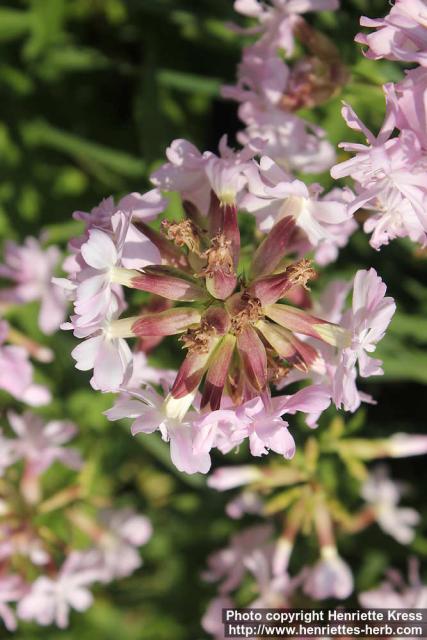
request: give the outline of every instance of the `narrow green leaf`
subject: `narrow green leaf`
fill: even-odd
[[[143,161],[127,153],[110,148],[94,142],[88,141],[77,135],[59,129],[42,120],[34,120],[21,126],[21,132],[26,144],[31,147],[45,147],[52,148],[71,156],[80,162],[93,161],[114,172],[119,175],[126,177],[143,177],[145,166]]]
[[[184,72],[166,69],[161,69],[158,73],[158,81],[161,86],[177,89],[185,92],[202,94],[215,97],[218,96],[221,83],[220,79],[206,77]]]
[[[29,11],[22,11],[6,8],[0,8],[0,41],[4,42],[13,40],[23,36],[31,29],[31,15]]]

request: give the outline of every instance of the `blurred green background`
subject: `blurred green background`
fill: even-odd
[[[43,230],[46,241],[64,245],[79,228],[70,216],[75,209],[88,210],[106,196],[148,189],[150,171],[163,161],[165,148],[174,137],[188,138],[200,148],[214,150],[221,135],[227,131],[232,142],[239,126],[235,105],[218,98],[220,84],[234,80],[244,38],[228,31],[225,23],[238,19],[229,0],[0,0],[0,237],[20,240]],[[88,375],[74,370],[70,354],[75,339],[62,333],[46,340],[36,328],[36,304],[26,311],[16,313],[15,323],[56,350],[55,362],[42,368],[38,375],[53,389],[54,403],[41,412],[48,416],[73,418],[82,430],[77,444],[90,460],[89,482],[99,494],[116,493],[118,503],[131,504],[151,517],[156,535],[142,553],[146,565],[130,578],[98,590],[96,605],[85,614],[72,614],[70,630],[64,631],[21,625],[16,639],[195,640],[205,638],[198,622],[214,590],[199,579],[207,554],[225,543],[230,532],[241,526],[226,519],[223,509],[228,497],[206,489],[205,478],[182,476],[171,467],[168,453],[156,436],[131,438],[128,426],[108,422],[101,413],[112,405],[112,398],[90,390]],[[420,432],[425,431],[424,386],[427,382],[427,301],[426,258],[407,242],[396,241],[378,253],[370,248],[365,234],[357,233],[336,264],[328,267],[326,277],[351,276],[356,268],[374,266],[388,284],[390,294],[397,298],[399,311],[380,350],[386,376],[368,385],[379,404],[363,411],[358,422],[361,435],[383,436],[397,431]],[[313,23],[333,37],[350,69],[352,79],[341,95],[307,116],[326,129],[332,142],[357,138],[346,127],[340,116],[340,99],[346,99],[375,131],[380,126],[384,112],[380,83],[402,77],[402,70],[392,63],[367,61],[353,42],[360,15],[381,16],[389,10],[387,0],[342,0],[342,10],[317,16]],[[388,566],[406,569],[407,551],[374,527],[366,534],[343,540],[342,553],[357,570],[357,585],[363,589],[376,584]],[[423,460],[393,462],[395,474],[413,484],[410,502],[425,513],[426,464]],[[419,533],[410,552],[424,560],[427,555],[427,538]],[[298,446],[309,431],[301,422],[293,430]],[[244,451],[229,455],[227,463],[244,462],[248,458]],[[329,176],[309,176],[328,186],[332,185]],[[11,406],[10,398],[1,395],[1,407]],[[167,365],[168,347],[164,347],[162,364]],[[336,472],[331,466],[331,483]]]

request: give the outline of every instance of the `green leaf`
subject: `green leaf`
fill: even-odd
[[[264,513],[267,515],[271,515],[286,509],[301,495],[302,487],[298,486],[288,490],[281,492],[266,502],[264,509]]]
[[[22,11],[6,8],[0,8],[0,41],[5,42],[19,38],[26,34],[31,29],[31,15],[29,11]]]
[[[185,92],[202,94],[214,97],[218,96],[221,84],[221,80],[216,78],[210,78],[189,73],[166,69],[161,69],[158,73],[158,81],[161,86],[177,89]]]
[[[21,70],[13,66],[5,64],[1,64],[0,67],[0,84],[5,84],[15,93],[24,96],[30,94],[34,87],[34,84],[30,76]]]
[[[77,135],[59,129],[42,120],[34,120],[21,126],[21,133],[26,144],[31,147],[46,147],[54,149],[72,157],[83,164],[93,163],[98,164],[121,176],[143,178],[145,166],[143,161],[125,152],[113,149],[87,140]]]
[[[394,317],[390,332],[391,335],[407,337],[413,340],[416,340],[423,343],[427,343],[427,319],[418,315],[409,315],[399,312]]]
[[[385,342],[380,344],[375,355],[383,361],[384,377],[387,380],[395,380],[397,381],[408,380],[427,384],[427,350],[414,347],[408,344],[406,339],[404,343],[391,334],[389,334]]]
[[[73,238],[78,236],[83,232],[84,226],[82,222],[72,220],[68,222],[63,222],[56,224],[50,224],[43,228],[43,238],[46,242],[53,243],[63,243]]]
[[[52,44],[63,39],[63,26],[65,18],[65,0],[32,0],[31,5],[32,10],[31,13],[31,37],[26,44],[24,52],[26,57],[30,59],[36,58],[40,54]]]
[[[387,82],[393,81],[397,82],[403,78],[402,70],[395,64],[386,60],[372,60],[361,55],[354,66],[353,64],[352,71],[353,75],[360,77],[378,87]]]
[[[47,77],[55,77],[56,74],[63,72],[86,72],[95,70],[104,69],[110,66],[109,60],[100,52],[95,49],[87,47],[62,46],[53,48],[49,51],[43,66],[43,75]]]

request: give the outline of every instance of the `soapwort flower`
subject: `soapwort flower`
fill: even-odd
[[[52,278],[61,258],[61,251],[55,246],[43,247],[40,241],[33,237],[27,237],[23,244],[19,245],[12,241],[6,242],[4,250],[4,264],[0,264],[0,276],[10,282],[12,286],[3,288],[0,292],[0,299],[1,303],[22,304],[35,300],[40,301],[39,326],[44,333],[51,334],[58,329],[66,314],[66,299],[62,291],[52,284]]]
[[[172,145],[168,164],[161,168],[155,179],[180,190],[186,215],[183,220],[161,222],[161,232],[132,217],[132,213],[113,212],[111,233],[97,228],[88,230],[88,238],[79,249],[88,266],[76,272],[74,314],[67,326],[84,341],[72,351],[79,370],[93,370],[92,386],[103,391],[120,391],[121,397],[107,414],[110,419],[134,418],[133,433],[160,431],[163,439],[170,442],[172,459],[178,468],[189,473],[209,470],[211,448],[218,447],[224,454],[248,438],[252,454],[258,456],[273,450],[291,458],[294,450],[293,440],[281,415],[299,410],[307,413],[311,426],[333,398],[335,404],[354,411],[362,399],[355,386],[357,362],[362,377],[381,373],[380,365],[366,355],[383,336],[394,310],[393,300],[384,297],[385,286],[373,270],[356,274],[352,313],[336,314],[337,297],[319,314],[315,313],[307,285],[318,275],[301,247],[332,246],[335,241],[335,228],[350,222],[344,201],[340,197],[320,203],[301,181],[289,179],[276,164],[264,156],[258,165],[250,148],[234,153],[223,144],[220,157],[210,153],[199,154],[187,145]],[[176,336],[186,354],[172,382],[166,386],[165,396],[145,385],[170,381],[173,374],[139,367],[139,374],[132,373],[139,354],[132,351],[127,341],[133,338],[151,349],[168,336]],[[241,243],[238,209],[268,209],[271,223],[250,257]],[[130,224],[159,251],[158,264],[144,264],[146,241],[141,239],[138,268],[127,268],[120,257],[127,241]],[[136,315],[121,317],[126,307],[124,289],[140,290],[154,298]],[[315,387],[284,398],[271,398],[271,390],[305,378],[313,380]],[[200,184],[209,195],[208,210],[199,209]],[[184,151],[185,162],[174,155],[177,147]],[[196,186],[184,177],[188,174],[199,179]],[[298,409],[297,400],[307,394],[307,401]],[[190,169],[197,158],[198,174]]]
[[[359,33],[356,37],[356,41],[368,47],[364,52],[367,57],[373,59],[383,58],[403,61],[408,63],[415,62],[423,66],[427,66],[427,44],[426,23],[427,19],[426,6],[424,0],[395,0],[387,16],[381,18],[371,19],[363,16],[360,21],[361,26],[375,29],[369,33]]]

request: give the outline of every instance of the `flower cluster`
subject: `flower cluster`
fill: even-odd
[[[155,188],[145,194],[131,193],[115,203],[110,196],[89,213],[77,212],[73,216],[84,223],[84,233],[70,243],[71,254],[64,266],[70,277],[56,280],[74,302],[74,313],[64,327],[83,340],[72,352],[78,370],[93,370],[92,388],[121,394],[107,415],[110,420],[132,418],[132,434],[158,432],[170,445],[172,462],[185,473],[208,472],[212,448],[227,453],[247,440],[253,456],[262,456],[272,450],[290,459],[296,447],[283,416],[303,412],[312,428],[329,403],[352,412],[373,398],[358,389],[356,379],[382,374],[381,362],[370,355],[383,337],[396,308],[393,300],[385,295],[386,286],[373,269],[357,272],[353,282],[335,282],[319,296],[311,296],[308,284],[318,276],[311,259],[322,265],[334,260],[356,225],[351,207],[355,195],[348,189],[337,189],[325,195],[318,184],[307,185],[289,173],[290,169],[320,170],[328,167],[320,140],[294,112],[300,107],[317,105],[334,93],[345,76],[336,47],[306,23],[301,14],[308,10],[337,9],[335,0],[305,2],[278,0],[269,5],[244,0],[234,3],[237,11],[258,20],[259,39],[245,51],[237,85],[223,90],[240,102],[242,114],[250,115],[240,151],[229,148],[226,135],[219,143],[219,153],[201,152],[187,140],[174,140],[166,152],[167,161],[150,176]],[[186,354],[177,372],[150,367],[146,355],[168,336],[177,336]],[[277,117],[288,133],[288,143],[301,145],[296,149],[281,145],[279,151],[272,146],[270,134],[259,126],[264,117],[277,134]],[[310,53],[290,70],[280,52],[292,54],[296,37],[305,43]],[[254,215],[258,229],[242,246],[239,212]],[[163,193],[178,192],[183,210],[172,218],[156,219],[169,207]],[[275,395],[296,381],[306,381],[308,386],[293,394]],[[130,289],[145,293],[128,297],[125,292]],[[353,284],[351,308],[345,303]],[[132,350],[127,340],[136,339]]]
[[[269,518],[270,522],[251,526],[232,537],[229,546],[214,553],[208,559],[208,567],[201,577],[208,582],[218,582],[218,595],[211,603],[202,621],[203,628],[217,638],[223,638],[220,610],[225,607],[234,607],[235,597],[240,604],[245,597],[245,606],[267,608],[296,607],[302,595],[310,602],[328,598],[347,599],[353,591],[353,576],[350,567],[341,557],[337,549],[336,535],[356,534],[374,523],[405,546],[413,540],[419,515],[414,509],[398,506],[401,487],[388,477],[384,467],[367,468],[366,462],[377,459],[427,454],[427,437],[398,434],[383,440],[370,440],[347,436],[344,423],[336,418],[319,439],[308,438],[303,452],[298,452],[294,459],[285,466],[275,463],[264,466],[238,466],[217,468],[207,482],[213,489],[224,491],[240,488],[239,492],[225,508],[229,516],[236,519],[248,514]],[[339,467],[344,464],[358,489],[353,511],[348,511],[348,500],[344,503],[341,498],[342,486],[326,482],[317,461],[328,454],[337,476],[343,477]],[[361,604],[366,607],[385,606],[379,594],[389,592],[388,606],[419,606],[409,593],[416,597],[415,589],[407,591],[407,598],[400,601],[385,584],[377,591],[362,593],[360,597]],[[313,564],[307,565],[311,552],[302,556],[294,552],[297,538],[309,537],[310,549],[314,538],[320,554]],[[253,595],[247,605],[248,589],[240,590],[246,576],[252,577]],[[276,534],[276,523],[281,527],[280,536]]]
[[[354,212],[363,207],[370,213],[364,224],[365,233],[372,233],[370,243],[376,250],[395,238],[409,237],[412,241],[425,245],[427,237],[427,219],[426,215],[427,191],[425,183],[427,152],[426,121],[424,104],[427,88],[427,73],[425,68],[427,57],[427,39],[425,34],[426,8],[424,1],[396,0],[385,19],[361,18],[361,26],[374,28],[374,33],[359,33],[355,41],[368,46],[364,54],[371,59],[383,58],[405,62],[417,63],[421,66],[406,71],[404,79],[396,84],[386,83],[383,87],[386,103],[386,113],[384,122],[378,135],[374,135],[357,116],[349,105],[345,104],[342,113],[349,127],[363,134],[368,144],[344,143],[340,145],[346,152],[354,153],[354,157],[335,166],[331,172],[334,178],[349,176],[355,181],[356,196],[349,206],[349,211]]]
[[[335,157],[334,149],[326,139],[324,131],[301,118],[294,112],[303,107],[312,107],[323,102],[333,95],[346,80],[346,72],[341,63],[338,50],[326,37],[315,30],[303,19],[302,14],[308,11],[337,10],[339,0],[304,1],[274,0],[271,5],[257,0],[236,0],[234,7],[237,12],[256,20],[256,25],[246,31],[259,36],[255,43],[245,48],[238,70],[238,83],[234,86],[225,86],[222,91],[223,96],[240,102],[239,116],[245,125],[245,130],[239,133],[239,141],[243,144],[258,136],[265,141],[265,152],[280,165],[286,169],[317,173],[330,167]],[[296,37],[307,50],[307,54],[291,67],[282,58],[293,55]]]
[[[252,454],[259,457],[271,449],[287,457],[293,456],[294,444],[281,415],[303,411],[312,423],[331,402],[353,412],[366,397],[356,389],[357,367],[362,377],[381,374],[381,363],[369,356],[384,333],[396,308],[392,299],[385,296],[386,287],[374,270],[357,272],[354,282],[352,308],[342,314],[337,299],[343,304],[350,286],[341,286],[341,294],[324,301],[316,314],[307,283],[317,275],[308,258],[300,258],[300,233],[319,212],[300,216],[284,211],[259,243],[242,248],[237,209],[244,208],[253,182],[268,184],[253,156],[256,151],[248,147],[237,153],[222,145],[220,158],[210,152],[202,154],[185,141],[176,141],[168,152],[169,162],[154,173],[153,182],[164,189],[176,189],[182,198],[185,217],[177,221],[162,220],[162,234],[146,222],[166,206],[158,191],[127,196],[115,207],[110,199],[85,217],[86,231],[74,244],[69,279],[58,282],[73,296],[75,313],[67,325],[83,342],[72,351],[79,370],[93,369],[92,386],[103,391],[118,391],[122,394],[107,415],[111,419],[134,418],[133,433],[160,431],[164,440],[170,441],[172,460],[179,469],[188,473],[209,470],[210,450],[215,447],[225,453],[248,439]],[[187,354],[173,380],[170,372],[149,368],[141,350],[154,347],[163,337],[177,335]],[[124,289],[142,290],[152,296],[136,316],[119,317],[126,307]],[[313,384],[293,395],[271,398],[271,390],[305,378]],[[271,199],[287,202],[290,198],[281,192],[279,176]],[[126,338],[138,338],[133,354]],[[148,385],[161,383],[163,394]],[[317,227],[325,226],[326,211]]]
[[[74,449],[63,446],[76,434],[76,427],[70,422],[57,420],[45,423],[37,416],[27,412],[22,415],[9,412],[8,419],[13,438],[0,433],[0,615],[9,631],[16,629],[17,619],[32,620],[41,625],[55,624],[61,628],[67,627],[70,609],[84,611],[92,604],[93,598],[90,588],[96,583],[104,583],[130,575],[141,565],[138,547],[146,543],[151,536],[151,525],[146,517],[138,515],[128,508],[115,510],[110,508],[94,510],[95,499],[92,506],[93,516],[86,515],[87,497],[78,480],[50,495],[43,495],[43,474],[57,461],[74,470],[81,469],[83,462],[79,453]],[[53,513],[65,519],[67,538],[49,525],[49,517]],[[75,548],[73,542],[77,531],[87,537],[86,549]]]
[[[54,245],[44,248],[39,240],[33,237],[28,237],[21,246],[11,241],[6,242],[4,250],[4,264],[0,264],[0,277],[11,282],[11,286],[1,290],[0,297],[1,304],[24,304],[31,301],[40,301],[39,326],[43,333],[52,334],[58,329],[66,314],[66,300],[61,290],[53,286],[51,281],[55,271],[61,260],[61,251]]]

